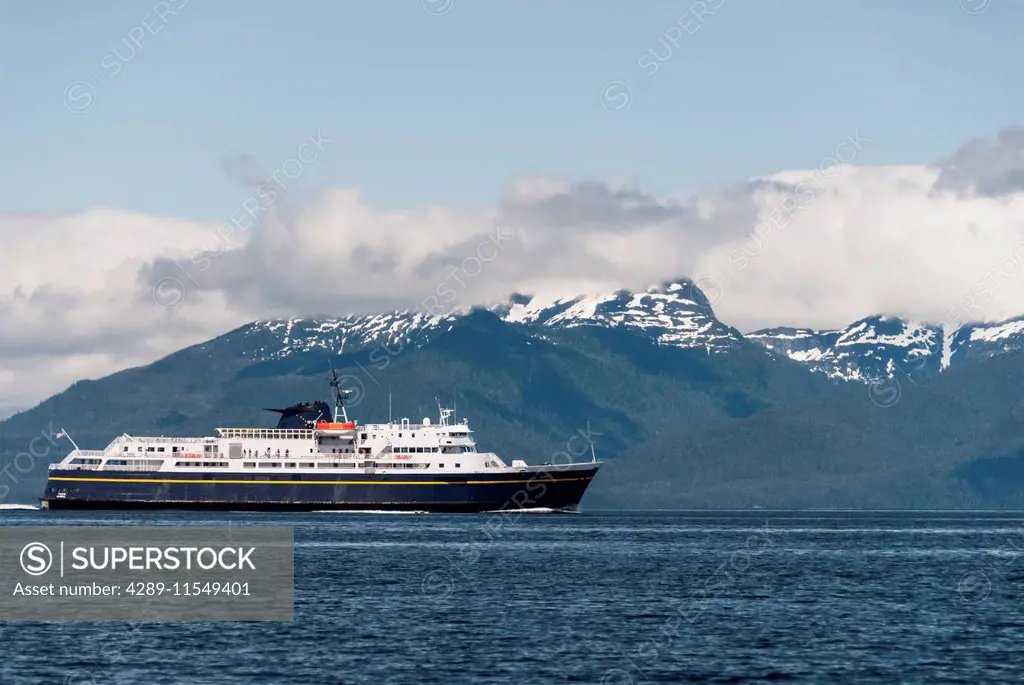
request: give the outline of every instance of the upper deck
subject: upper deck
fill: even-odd
[[[429,472],[460,472],[510,469],[505,462],[493,453],[478,453],[467,419],[449,424],[450,411],[441,409],[441,421],[436,423],[427,418],[415,423],[406,418],[386,423],[329,422],[321,420],[306,422],[306,427],[225,427],[216,429],[217,437],[139,437],[123,434],[114,440],[103,450],[86,452],[77,449],[55,467],[76,469],[169,471],[205,469],[228,470],[267,470],[286,469],[307,470],[360,468],[367,472],[388,468],[419,469]],[[512,466],[519,468],[526,464],[517,460]]]
[[[358,469],[367,474],[389,469],[419,469],[429,474],[519,471],[529,468],[524,461],[515,459],[510,466],[493,452],[479,452],[467,419],[454,420],[455,411],[438,405],[439,417],[437,423],[426,417],[415,423],[406,418],[386,423],[359,424],[348,419],[343,404],[351,393],[341,389],[336,373],[331,383],[337,397],[334,412],[322,401],[300,403],[281,409],[268,409],[281,415],[276,427],[224,427],[216,429],[217,436],[202,437],[152,436],[136,437],[126,433],[114,439],[104,450],[84,451],[77,448],[50,469],[155,471],[164,472],[199,471],[277,473],[290,468],[292,473]]]

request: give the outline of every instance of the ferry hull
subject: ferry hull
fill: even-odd
[[[471,513],[515,509],[539,508],[574,510],[600,466],[596,464],[540,467],[509,473],[407,475],[372,473],[329,474],[205,473],[193,472],[161,473],[73,470],[51,470],[42,504],[51,510],[72,509],[172,509],[249,511],[387,510]]]

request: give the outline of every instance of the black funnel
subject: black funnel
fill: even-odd
[[[276,428],[281,429],[303,429],[312,427],[317,420],[332,421],[332,414],[330,408],[324,401],[298,404],[284,409],[265,409],[273,412],[280,413],[281,417]]]

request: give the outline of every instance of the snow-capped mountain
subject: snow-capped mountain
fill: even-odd
[[[841,330],[816,331],[808,329],[782,328],[764,329],[747,334],[747,338],[808,367],[836,379],[871,382],[879,379],[941,372],[955,363],[1024,349],[1024,317],[1001,322],[968,324],[955,329],[908,321],[897,317],[876,316],[860,320]]]
[[[961,359],[974,358],[980,356],[989,356],[1024,349],[1024,316],[995,323],[975,324],[960,327],[953,338],[950,352]]]
[[[914,377],[936,373],[966,360],[1024,349],[1024,317],[996,323],[970,324],[955,329],[880,315],[861,319],[842,329],[821,331],[783,327],[759,330],[745,335],[717,319],[705,294],[689,279],[677,278],[638,292],[626,290],[564,298],[545,298],[515,293],[507,303],[489,308],[506,322],[543,336],[546,329],[588,326],[631,329],[649,337],[657,345],[725,353],[748,341],[758,343],[774,355],[783,356],[836,380],[870,382],[883,378]],[[284,358],[294,353],[321,350],[341,354],[379,346],[393,352],[409,346],[419,346],[449,329],[466,311],[433,317],[413,310],[367,315],[350,315],[339,318],[256,321],[240,330],[248,354],[257,359]]]
[[[412,344],[422,344],[434,334],[448,329],[459,314],[431,317],[419,312],[397,311],[388,313],[369,315],[351,315],[334,319],[301,319],[256,321],[239,331],[246,340],[246,347],[256,359],[284,358],[296,353],[322,350],[338,354],[378,346],[393,350]]]
[[[676,279],[637,293],[626,290],[595,296],[581,296],[573,298],[547,299],[516,294],[508,304],[495,309],[506,321],[518,324],[568,328],[580,326],[623,327],[645,332],[659,344],[684,348],[704,348],[710,353],[724,351],[744,340],[739,331],[722,323],[716,318],[704,293],[688,279]]]
[[[622,290],[602,295],[555,299],[544,299],[515,293],[507,303],[491,308],[506,322],[529,328],[570,328],[578,326],[625,327],[645,332],[659,344],[687,348],[701,348],[710,352],[720,352],[744,340],[739,331],[720,322],[715,316],[705,295],[689,279],[676,279],[638,293]],[[351,315],[335,319],[301,319],[256,321],[240,331],[254,357],[260,359],[283,358],[297,352],[320,350],[342,353],[381,345],[392,350],[409,345],[421,345],[438,333],[448,330],[454,321],[466,313],[430,317],[420,312],[396,311],[388,313],[361,316]]]
[[[860,320],[841,330],[814,331],[809,329],[779,328],[760,330],[748,334],[747,338],[833,378],[844,380],[869,381],[901,374],[912,376],[931,371],[937,371],[942,367],[944,336],[941,328],[914,323],[897,318],[877,316]]]

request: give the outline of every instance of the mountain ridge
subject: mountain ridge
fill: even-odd
[[[718,319],[707,296],[689,278],[675,278],[642,290],[619,289],[598,294],[543,298],[516,292],[504,303],[436,316],[410,310],[335,318],[307,318],[256,321],[239,329],[240,334],[266,340],[263,347],[254,348],[254,354],[280,358],[297,351],[325,350],[338,353],[372,347],[387,351],[423,344],[474,309],[485,309],[542,337],[547,330],[592,326],[608,328],[618,326],[642,332],[660,345],[703,350],[708,354],[719,354],[752,342],[836,381],[870,383],[897,377],[913,378],[940,373],[956,361],[1024,349],[1024,316],[993,322],[972,322],[953,328],[881,314],[864,317],[843,328],[821,330],[784,326],[759,329],[745,334]]]

